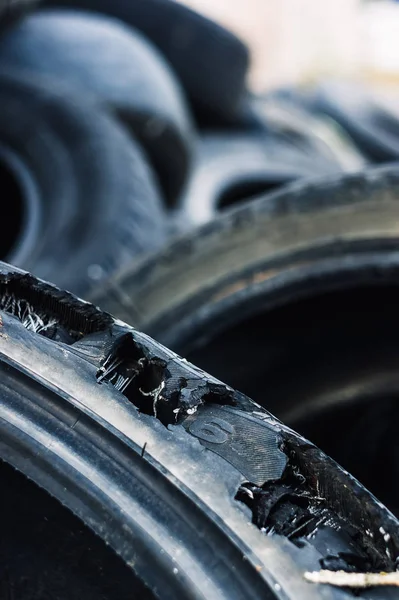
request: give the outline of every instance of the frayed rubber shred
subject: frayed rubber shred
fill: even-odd
[[[18,299],[12,295],[7,296],[0,297],[0,309],[17,317],[26,329],[38,333],[44,333],[49,329],[57,325],[57,321],[46,316],[40,316],[28,302],[22,299]]]
[[[356,573],[341,571],[319,570],[321,571],[307,572],[304,573],[304,578],[311,583],[328,584],[340,587],[361,588],[365,588],[377,586],[395,586],[399,587],[399,572],[362,573]]]
[[[108,357],[100,369],[99,374],[96,380],[100,383],[104,380],[109,381],[118,390],[123,393],[128,386],[132,381],[136,373],[133,373],[129,375],[124,375],[118,372],[118,367],[123,363],[123,359],[118,357]]]

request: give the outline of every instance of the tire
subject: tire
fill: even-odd
[[[220,115],[224,118],[228,115],[234,116],[240,113],[242,101],[245,95],[245,82],[249,60],[248,48],[230,32],[178,2],[170,0],[136,0],[130,3],[122,0],[46,0],[45,6],[63,6],[98,12],[117,18],[140,31],[157,46],[178,76],[188,96],[197,115]]]
[[[352,174],[339,174],[303,182],[296,182],[275,193],[262,196],[247,204],[232,210],[193,232],[169,243],[167,248],[123,269],[114,277],[92,292],[91,299],[107,311],[155,336],[171,346],[184,335],[174,333],[193,312],[221,290],[230,295],[224,286],[248,271],[263,269],[262,263],[312,248],[320,249],[335,240],[339,243],[346,238],[360,240],[396,240],[396,217],[399,205],[399,167],[394,164]],[[174,321],[171,316],[175,309],[180,318]]]
[[[103,104],[119,117],[138,139],[143,146],[159,178],[165,196],[169,204],[175,203],[185,183],[190,166],[193,141],[193,130],[187,106],[178,82],[161,55],[139,34],[116,20],[90,13],[68,10],[39,11],[26,18],[0,39],[0,66],[29,73],[30,77],[45,76],[56,81],[60,79],[81,94],[90,93],[98,102]]]
[[[48,598],[60,600],[99,600],[112,600],[116,598],[120,600],[153,600],[153,596],[128,567],[104,542],[59,502],[6,463],[0,461],[0,479],[2,487],[0,502],[0,520],[2,533],[0,543],[0,587],[2,599],[15,598],[19,600],[36,600],[40,598]]]
[[[319,175],[322,171],[327,174],[341,170],[339,163],[330,156],[328,158],[307,152],[304,148],[298,148],[292,140],[283,139],[277,135],[261,133],[240,133],[230,132],[225,134],[216,133],[204,135],[198,142],[196,159],[192,175],[181,203],[184,224],[200,225],[214,218],[217,213],[254,198],[262,193],[269,192],[296,179],[314,176],[316,162]]]
[[[399,270],[397,221],[399,213],[399,173],[397,165],[310,183],[298,183],[240,208],[175,243],[134,268],[127,269],[91,297],[92,301],[147,332],[179,353],[251,397],[318,445],[358,478],[398,515],[399,497],[395,484],[398,469],[395,427],[398,419],[399,370],[397,306],[399,301]]]
[[[4,149],[0,154],[0,161],[3,165],[3,184],[10,186],[13,196],[13,238],[2,244],[2,257],[26,268],[33,268],[45,278],[52,280],[84,296],[95,282],[113,272],[132,257],[162,244],[165,230],[164,216],[156,182],[137,144],[109,117],[101,112],[92,103],[77,98],[66,89],[55,90],[49,85],[4,72],[0,73],[0,144]]]
[[[365,155],[373,162],[386,162],[397,160],[399,156],[399,116],[395,110],[374,97],[372,92],[358,85],[353,85],[338,82],[321,85],[306,99],[312,111],[328,115],[344,128]]]
[[[270,598],[305,600],[349,597],[346,591],[307,582],[303,573],[323,567],[335,569],[393,571],[399,550],[399,521],[353,478],[319,450],[242,395],[183,360],[153,340],[94,307],[2,263],[0,278],[2,316],[0,342],[0,457],[52,495],[99,535],[135,572],[137,577],[159,598],[265,599]],[[368,592],[366,598],[393,598],[388,587]]]

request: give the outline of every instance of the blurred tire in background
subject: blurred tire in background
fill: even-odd
[[[123,0],[46,0],[43,5],[55,7],[62,6],[98,12],[116,18],[137,29],[156,45],[176,73],[191,102],[192,109],[197,118],[206,120],[215,117],[234,117],[241,109],[241,104],[244,96],[249,59],[248,48],[234,34],[198,13],[173,0],[136,0],[130,3]]]
[[[225,131],[221,133],[208,133],[203,135],[197,145],[197,155],[193,173],[181,204],[182,212],[181,218],[185,224],[196,225],[202,224],[213,219],[218,213],[252,200],[262,193],[270,192],[297,179],[314,176],[315,171],[327,174],[341,171],[341,166],[337,158],[319,143],[318,153],[304,143],[270,133]]]
[[[31,270],[81,295],[85,295],[90,287],[131,260],[134,255],[162,246],[166,236],[165,217],[157,182],[139,146],[118,123],[99,109],[95,102],[81,94],[77,96],[59,82],[21,77],[12,71],[0,73],[0,172],[5,208],[4,226],[6,234],[1,237],[1,256],[17,265]]]
[[[78,94],[92,94],[94,98],[120,118],[142,145],[158,176],[168,204],[175,204],[185,184],[190,167],[194,133],[188,107],[178,81],[162,56],[142,35],[126,26],[122,22],[99,14],[68,10],[38,11],[24,19],[0,38],[0,67],[21,71],[31,77],[44,76],[52,79],[54,87],[58,82],[69,86]]]

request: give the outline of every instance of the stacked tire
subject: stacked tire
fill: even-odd
[[[328,83],[306,91],[283,89],[256,96],[248,88],[249,50],[233,33],[173,0],[46,0],[38,2],[0,3],[0,181],[3,191],[2,234],[0,238],[0,518],[0,598],[24,600],[138,599],[297,600],[363,598],[383,600],[397,597],[399,545],[399,499],[395,482],[399,471],[397,438],[399,383],[397,304],[399,300],[397,115],[361,88]]]

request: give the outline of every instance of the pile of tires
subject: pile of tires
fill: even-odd
[[[249,49],[235,35],[174,0],[27,0],[0,3],[0,183],[3,193],[0,247],[0,600],[167,599],[392,599],[399,584],[398,404],[399,392],[399,169],[399,115],[359,85],[327,81],[307,90],[282,89],[256,96],[248,90]]]

